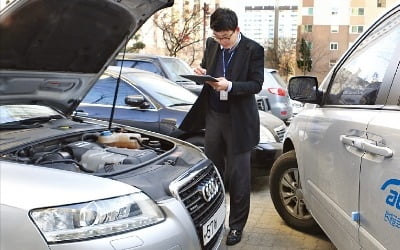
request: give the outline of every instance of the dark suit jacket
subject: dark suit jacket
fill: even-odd
[[[233,144],[235,153],[250,151],[259,141],[259,116],[255,96],[261,89],[264,79],[264,48],[254,41],[242,35],[241,40],[237,47],[233,58],[227,69],[226,78],[232,82],[232,88],[229,93],[228,100],[232,122]],[[208,108],[208,98],[209,94],[212,89],[208,84],[205,84],[197,100],[181,124],[180,129],[188,131],[196,131],[205,128],[205,118]],[[214,75],[216,66],[218,51],[221,47],[213,38],[208,38],[201,66],[206,69],[208,75]]]

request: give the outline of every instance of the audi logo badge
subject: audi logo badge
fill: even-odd
[[[198,188],[198,189],[201,193],[205,201],[208,202],[212,200],[217,194],[219,190],[219,186],[218,185],[217,180],[212,177],[201,184]]]

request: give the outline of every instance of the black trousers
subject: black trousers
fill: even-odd
[[[249,214],[250,204],[251,178],[251,172],[250,161],[251,151],[240,153],[234,153],[232,142],[233,137],[230,114],[220,113],[210,110],[207,114],[206,121],[205,144],[205,153],[209,159],[213,161],[220,173],[229,191],[230,200],[229,229],[243,229],[246,223]]]

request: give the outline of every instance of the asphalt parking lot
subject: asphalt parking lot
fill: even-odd
[[[219,250],[229,249],[258,250],[264,249],[291,250],[337,250],[330,241],[324,234],[320,235],[312,235],[303,233],[295,230],[287,226],[275,210],[270,197],[268,182],[268,177],[258,177],[254,179],[252,186],[251,201],[251,208],[249,218],[243,233],[242,241],[236,245],[229,247],[225,245],[226,235],[229,230],[227,220],[225,224],[226,228],[225,236]],[[229,196],[227,193],[227,207],[229,212]]]

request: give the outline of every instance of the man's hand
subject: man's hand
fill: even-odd
[[[206,73],[206,69],[199,67],[198,67],[194,69],[195,74],[200,75],[205,75]]]
[[[220,78],[215,78],[219,80],[218,82],[207,81],[206,83],[210,85],[214,90],[219,91],[226,91],[228,90],[228,86],[231,84],[230,81],[229,81],[223,77],[218,77]]]

